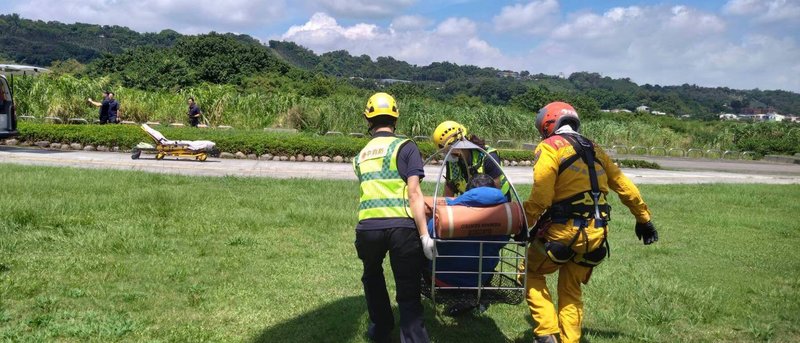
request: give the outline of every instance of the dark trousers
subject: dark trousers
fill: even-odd
[[[379,339],[388,338],[394,326],[394,321],[383,271],[382,263],[388,251],[396,286],[396,298],[400,314],[401,342],[429,342],[429,338],[423,322],[423,308],[421,302],[421,273],[424,257],[421,247],[421,242],[416,229],[404,228],[392,228],[394,229],[356,231],[356,239],[355,244],[358,256],[362,260],[364,269],[362,280],[370,319],[375,325],[375,337]]]
[[[198,117],[189,117],[190,125],[192,127],[197,127],[200,121],[200,118]]]

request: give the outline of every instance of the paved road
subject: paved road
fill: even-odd
[[[709,159],[675,158],[654,157],[650,156],[622,155],[618,155],[614,158],[644,160],[657,163],[666,169],[673,170],[696,171],[710,171],[737,172],[751,174],[782,175],[800,175],[800,165],[794,164],[763,161],[752,161]]]
[[[192,160],[169,158],[159,161],[154,159],[152,155],[144,155],[138,160],[132,160],[127,153],[42,150],[38,149],[0,146],[0,163],[11,163],[28,165],[65,166],[85,168],[115,169],[204,176],[224,176],[228,175],[282,178],[355,179],[350,164],[337,163],[281,162],[270,161],[211,159],[205,162],[197,162]],[[756,162],[752,163],[737,162],[732,164],[712,161],[708,162],[698,161],[694,164],[689,161],[674,160],[658,161],[662,166],[670,167],[674,164],[681,168],[694,170],[670,170],[624,169],[625,173],[637,184],[686,184],[709,183],[754,183],[777,184],[800,184],[800,165],[788,165]],[[532,172],[530,167],[504,167],[509,179],[516,184],[530,184],[532,180]],[[438,175],[439,166],[427,166],[426,175]],[[730,166],[731,173],[717,170],[726,170],[724,166]]]

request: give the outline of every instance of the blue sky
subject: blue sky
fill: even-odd
[[[551,74],[590,71],[617,78],[628,77],[640,84],[678,85],[684,83],[745,89],[780,89],[800,92],[800,0],[760,0],[668,1],[625,0],[595,1],[562,0],[486,1],[456,0],[433,1],[413,0],[226,0],[5,0],[0,5],[0,13],[18,13],[26,18],[127,26],[139,31],[158,31],[169,28],[189,35],[209,31],[247,33],[262,40],[281,39],[294,41],[319,53],[343,49],[355,55],[389,56],[420,65],[441,61]]]

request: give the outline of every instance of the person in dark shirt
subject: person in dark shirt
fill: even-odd
[[[109,92],[108,96],[109,102],[108,119],[108,123],[115,124],[119,122],[118,111],[119,113],[119,102],[115,99],[115,95],[113,92]]]
[[[360,200],[355,245],[357,253],[363,264],[362,280],[370,321],[367,334],[371,340],[378,342],[391,342],[391,333],[395,324],[382,266],[388,251],[396,286],[396,298],[400,315],[401,342],[430,342],[423,320],[423,307],[421,303],[421,279],[424,256],[432,259],[435,253],[435,245],[428,232],[420,182],[424,176],[423,163],[419,149],[413,141],[396,137],[394,131],[399,114],[394,98],[385,93],[375,93],[368,101],[364,114],[368,122],[372,139],[353,160],[353,166],[360,183]]]
[[[200,121],[200,117],[202,113],[196,103],[194,98],[190,97],[188,100],[188,110],[187,114],[189,119],[190,125],[193,127],[197,127]]]
[[[109,110],[110,106],[109,97],[110,91],[103,91],[103,98],[101,102],[97,102],[92,100],[91,98],[87,98],[87,101],[92,105],[99,108],[99,118],[100,124],[106,124],[109,119]]]

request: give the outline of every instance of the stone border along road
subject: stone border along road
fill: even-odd
[[[138,160],[132,160],[129,153],[71,151],[62,151],[4,146],[0,146],[0,163],[48,166],[60,166],[102,169],[137,170],[150,172],[204,176],[248,176],[282,178],[304,178],[356,180],[350,163],[288,162],[229,159],[210,159],[205,162],[168,157],[160,161],[154,159],[153,155],[144,155]],[[800,184],[800,165],[772,163],[757,161],[726,161],[652,158],[646,157],[624,156],[628,158],[644,159],[660,163],[664,168],[677,170],[624,169],[625,174],[638,184],[676,184],[731,183],[794,184]],[[510,167],[502,167],[513,184],[530,184],[532,180],[532,167]],[[438,175],[440,166],[426,166],[427,181],[432,181],[431,175]]]

